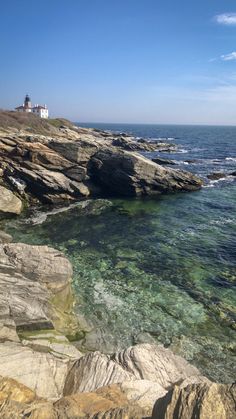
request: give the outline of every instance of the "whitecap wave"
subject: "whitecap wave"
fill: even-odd
[[[231,218],[225,218],[221,217],[217,220],[211,220],[210,223],[212,225],[218,225],[233,224],[235,223],[235,219]]]
[[[179,149],[174,152],[179,153],[181,153],[186,154],[184,153],[189,153],[189,150],[185,149]]]

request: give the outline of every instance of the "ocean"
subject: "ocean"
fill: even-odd
[[[231,383],[235,377],[234,370],[236,346],[235,334],[236,304],[236,210],[236,177],[230,175],[236,168],[236,127],[138,125],[124,124],[91,124],[78,125],[129,133],[139,138],[169,141],[180,145],[176,153],[143,153],[149,158],[157,156],[174,159],[177,165],[172,168],[188,170],[200,176],[204,182],[203,188],[196,192],[161,196],[157,199],[112,199],[112,205],[99,214],[82,216],[74,209],[48,218],[42,225],[29,225],[25,228],[24,217],[17,222],[7,221],[6,229],[17,239],[27,243],[48,244],[61,250],[70,258],[74,268],[73,286],[77,297],[75,309],[80,317],[84,317],[87,323],[84,327],[89,333],[84,334],[80,344],[92,350],[98,349],[108,353],[140,342],[157,342],[171,348],[174,352],[183,356],[195,365],[212,380]],[[213,172],[222,172],[226,174],[221,180],[210,180],[206,176]]]

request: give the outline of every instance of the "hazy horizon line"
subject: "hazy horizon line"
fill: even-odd
[[[71,121],[75,124],[90,124],[119,125],[148,125],[167,126],[193,126],[212,127],[236,127],[236,122],[235,125],[229,124],[224,124],[196,123],[161,123],[153,122],[155,123],[149,122],[122,122],[107,122],[87,121],[89,122],[83,121]]]

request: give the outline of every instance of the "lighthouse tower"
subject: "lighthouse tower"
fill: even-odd
[[[31,100],[28,94],[25,96],[24,104],[25,112],[31,112],[32,109]]]
[[[28,94],[25,97],[25,99],[23,105],[17,107],[14,109],[18,112],[31,112],[41,118],[47,118],[49,117],[49,113],[48,109],[46,105],[42,106],[43,105],[36,105],[32,107],[31,100]]]

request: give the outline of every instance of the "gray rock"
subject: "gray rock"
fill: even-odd
[[[160,345],[140,344],[114,354],[111,358],[113,361],[121,366],[128,372],[133,375],[137,379],[143,379],[153,381],[159,383],[164,389],[168,389],[176,383],[193,382],[209,382],[209,380],[202,376],[199,370],[195,367],[189,364],[186,360],[179,356],[175,355],[169,350]]]
[[[138,142],[132,137],[121,135],[116,136],[91,129],[74,129],[70,127],[57,130],[57,134],[54,138],[37,134],[30,135],[23,131],[19,133],[11,129],[7,134],[0,133],[0,166],[3,171],[5,181],[15,188],[26,197],[29,203],[35,202],[35,198],[44,203],[56,204],[64,202],[70,202],[89,195],[98,196],[110,195],[131,196],[160,195],[160,193],[173,192],[181,190],[188,191],[195,190],[201,187],[201,181],[189,173],[164,168],[137,154],[133,151],[173,150],[173,145],[168,143],[152,142],[144,140]]]
[[[185,385],[196,382],[210,382],[206,378],[202,376],[198,369],[192,366],[182,358],[174,355],[171,351],[160,346],[147,344],[143,344],[132,347],[120,352],[116,353],[110,357],[97,352],[86,355],[79,360],[75,362],[67,376],[64,389],[64,395],[69,395],[78,392],[93,391],[100,387],[116,383],[121,383],[125,381],[144,380],[155,382],[163,389],[167,390],[172,387],[177,383],[181,383]]]
[[[222,172],[215,172],[213,173],[212,173],[208,175],[207,176],[208,179],[211,180],[218,180],[226,177],[228,175]]]
[[[121,383],[121,382],[134,379],[134,376],[117,364],[110,360],[109,356],[104,355],[99,352],[94,352],[85,355],[77,361],[73,365],[67,376],[64,388],[64,395],[69,395],[74,394],[78,392],[88,392],[93,391],[101,387],[114,383]]]
[[[58,314],[53,310],[52,297],[58,296],[58,301],[62,295],[63,304],[70,291],[70,283],[72,275],[72,269],[71,265],[61,252],[59,252],[46,246],[31,246],[23,244],[11,244],[0,245],[0,307],[1,321],[4,326],[2,338],[6,335],[6,329],[10,319],[13,323],[8,327],[10,335],[14,329],[31,330],[53,328]]]
[[[0,230],[0,244],[7,243],[13,242],[12,241],[13,239],[11,235],[4,232],[5,231]]]
[[[20,213],[22,209],[22,204],[21,200],[17,197],[9,190],[2,186],[0,186],[0,212],[7,213],[16,214],[20,214]]]
[[[176,164],[173,160],[161,158],[152,158],[152,161],[157,164],[162,165],[176,165]]]
[[[36,392],[38,396],[50,398],[57,398],[61,396],[70,361],[69,359],[60,359],[49,353],[37,352],[28,347],[25,347],[18,343],[10,342],[5,342],[0,345],[0,375],[12,378],[18,381]]]
[[[104,149],[96,153],[92,159],[92,177],[93,181],[98,183],[106,192],[114,195],[133,196],[158,195],[162,193],[181,191],[191,191],[199,189],[203,183],[198,178],[191,174],[183,171],[162,167],[140,155],[124,151],[119,151],[111,149]]]

